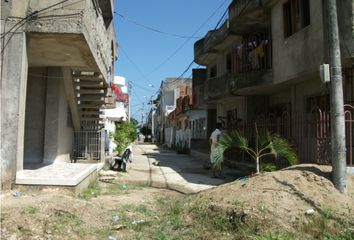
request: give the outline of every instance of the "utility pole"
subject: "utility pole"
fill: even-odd
[[[132,121],[131,120],[131,91],[132,85],[130,79],[128,82],[128,122]]]
[[[145,102],[142,103],[142,107],[141,116],[142,114],[141,119],[141,127],[143,127],[144,117],[144,112]]]
[[[329,34],[329,56],[331,72],[330,92],[331,112],[331,135],[332,169],[332,178],[334,185],[341,193],[347,193],[346,172],[346,163],[345,128],[344,106],[343,95],[342,73],[338,26],[336,0],[328,0],[327,3]]]

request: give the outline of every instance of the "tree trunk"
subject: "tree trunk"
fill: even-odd
[[[259,167],[260,169],[259,162],[259,157],[256,157],[256,164],[257,170],[257,174],[261,173],[260,172]]]
[[[342,193],[346,193],[347,189],[346,182],[346,158],[345,135],[345,125],[344,108],[343,93],[341,61],[338,27],[336,0],[327,0],[329,35],[329,56],[331,71],[330,93],[331,109],[331,139],[333,182],[335,187]]]

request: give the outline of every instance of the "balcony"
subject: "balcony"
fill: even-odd
[[[165,108],[165,116],[168,116],[171,112],[175,110],[176,107],[173,105],[166,105]]]
[[[241,73],[235,76],[234,75],[230,81],[230,83],[231,93],[237,95],[239,94],[241,90],[246,89],[244,88],[258,87],[266,85],[269,85],[273,83],[273,74],[272,69],[260,69],[258,70],[257,70]]]
[[[115,95],[111,88],[107,88],[107,92],[105,98],[105,109],[112,109],[116,108],[116,104]]]
[[[269,29],[270,25],[270,7],[272,0],[235,0],[229,5],[229,10],[230,28],[236,33],[242,33],[251,29],[254,30],[262,30]]]
[[[272,77],[272,46],[271,35],[267,33],[256,33],[252,34],[244,34],[243,36],[242,43],[235,48],[232,53],[232,67],[231,71],[232,75],[231,88],[234,94],[241,88],[253,87],[265,84],[271,83],[273,78]]]
[[[177,116],[186,112],[192,109],[193,107],[191,100],[192,100],[190,96],[188,95],[184,96],[182,96],[177,99],[176,102],[176,106],[175,115]]]
[[[229,24],[228,19],[219,29],[215,30],[209,31],[204,38],[196,42],[194,46],[194,51],[195,61],[199,64],[203,65],[207,65],[210,59],[214,57],[216,53],[217,54],[222,53],[226,49],[232,45],[232,44],[239,36],[230,31]]]
[[[225,41],[227,37],[231,36],[232,34],[229,29],[229,22],[228,20],[224,22],[224,23],[219,29],[211,31],[208,32],[205,38],[205,43],[204,50],[207,51],[211,51],[222,50],[222,46],[218,46],[221,45],[225,45]]]
[[[95,1],[89,0],[84,0],[83,2],[77,3],[63,3],[52,9],[52,11],[41,13],[40,17],[26,23],[24,29],[28,34],[28,38],[29,66],[61,66],[74,67],[78,70],[95,71],[99,71],[102,75],[106,84],[110,82],[113,71],[112,66],[115,55],[114,51],[115,43],[114,29],[109,20],[110,16],[109,12],[114,8],[110,4],[110,0]],[[28,9],[38,10],[48,6],[48,1],[33,0],[29,2]],[[103,11],[99,6],[104,6]]]
[[[223,73],[225,74],[216,77],[210,78],[206,81],[205,90],[205,94],[206,100],[210,101],[211,100],[218,100],[229,95],[231,95],[230,88],[230,77],[231,77],[230,73]]]

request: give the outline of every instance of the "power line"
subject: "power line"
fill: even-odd
[[[40,10],[37,10],[33,12],[18,22],[10,29],[1,36],[1,39],[5,39],[5,38],[7,34],[12,33],[12,34],[4,44],[1,50],[1,54],[3,54],[6,47],[18,29],[20,28],[30,20],[35,17],[38,17],[40,13],[42,13],[52,8],[68,1],[70,0],[64,0],[62,1],[57,3],[49,6]],[[80,0],[63,6],[61,7],[62,8],[73,5],[80,2],[84,1],[86,0]],[[59,9],[60,9],[60,8],[56,8],[49,11],[50,12],[55,11]],[[51,15],[50,17],[56,17],[56,15]],[[74,14],[69,14],[66,16],[72,15],[76,15]],[[50,16],[43,16],[45,17],[40,17],[43,18],[48,17]],[[57,16],[61,16],[63,15],[59,15]]]
[[[117,15],[123,19],[128,21],[136,25],[144,28],[151,31],[162,34],[174,37],[181,38],[185,38],[189,39],[194,38],[201,38],[199,37],[193,36],[189,36],[177,34],[171,33],[156,29],[157,28],[150,27],[141,23],[135,21],[127,17],[120,13],[116,12],[113,12]]]
[[[151,92],[152,89],[149,89],[137,84],[132,82],[132,86],[133,84],[134,86],[146,91]]]
[[[66,2],[70,0],[63,0],[63,1],[56,3],[40,10],[37,10],[28,15],[20,21],[17,23],[10,29],[5,33],[4,34],[1,38],[3,38],[9,33],[17,26],[23,22],[28,20],[29,19],[33,17],[39,13],[45,11],[58,5]]]
[[[132,63],[132,64],[142,77],[146,80],[151,84],[153,85],[153,84],[147,77],[140,69],[138,65],[128,56],[127,52],[123,49],[121,45],[120,44],[120,48],[125,56],[127,57],[128,61]]]
[[[160,64],[147,74],[147,76],[148,76],[155,72],[159,69],[165,64],[172,58],[188,43],[191,38],[187,39],[169,56]],[[227,1],[229,1],[230,0],[225,0],[222,4],[218,6],[218,7],[198,28],[192,35],[193,36],[195,36],[205,25],[221,8]]]

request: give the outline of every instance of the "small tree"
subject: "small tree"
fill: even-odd
[[[297,160],[297,156],[287,141],[278,135],[272,134],[267,130],[258,131],[256,126],[256,139],[254,148],[250,147],[247,138],[241,135],[237,131],[229,134],[223,134],[217,144],[218,151],[216,151],[215,158],[216,166],[221,164],[223,154],[226,149],[234,147],[239,148],[249,154],[256,162],[257,174],[259,174],[260,170],[260,161],[263,157],[272,155],[284,157],[289,163],[291,165],[295,164]]]
[[[114,134],[114,139],[117,145],[116,150],[119,153],[117,154],[121,154],[129,144],[135,141],[137,137],[136,125],[134,123],[130,122],[120,122],[122,123],[117,123],[116,128],[116,130]]]

